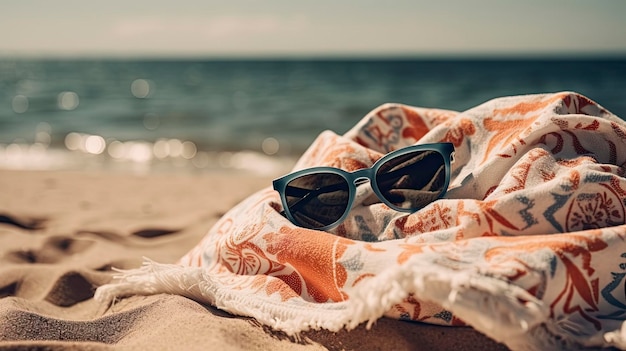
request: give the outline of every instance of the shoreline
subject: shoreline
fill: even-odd
[[[65,148],[49,147],[37,143],[29,144],[0,144],[0,171],[6,170],[13,171],[76,171],[87,170],[97,172],[104,172],[136,174],[208,174],[216,172],[247,172],[260,175],[271,175],[275,176],[289,172],[297,160],[296,156],[269,155],[262,152],[250,150],[230,151],[203,151],[194,149],[193,154],[186,155],[181,152],[173,155],[165,154],[158,154],[157,143],[139,142],[130,141],[122,144],[126,148],[115,152],[114,143],[96,153],[89,152],[85,150],[69,150]]]

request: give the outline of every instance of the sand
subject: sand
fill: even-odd
[[[163,263],[173,263],[197,243],[224,212],[250,194],[270,184],[271,177],[221,171],[200,175],[173,173],[141,176],[124,173],[75,171],[15,171],[1,170],[0,175],[0,348],[14,350],[53,349],[188,350],[496,350],[507,349],[470,328],[453,328],[406,322],[382,318],[368,331],[363,325],[354,330],[341,332],[311,331],[295,339],[260,325],[250,318],[238,317],[180,296],[165,295],[133,296],[118,300],[113,306],[104,306],[92,299],[95,288],[110,281],[114,273],[111,268],[138,268],[144,256]]]

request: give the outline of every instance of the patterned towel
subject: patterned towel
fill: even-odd
[[[346,221],[328,233],[296,227],[281,215],[279,195],[269,187],[247,198],[221,218],[199,244],[172,266],[147,260],[142,268],[122,272],[115,283],[99,287],[95,298],[106,302],[119,295],[167,293],[184,295],[235,314],[254,317],[262,323],[291,334],[322,328],[334,331],[376,321],[381,316],[453,326],[469,325],[512,349],[567,349],[608,346],[626,348],[626,300],[624,282],[626,274],[625,212],[626,198],[626,123],[586,97],[573,93],[562,93],[498,98],[464,112],[386,104],[374,110],[342,137],[328,130],[320,135],[300,159],[295,169],[321,165],[353,170],[368,167],[387,152],[417,143],[452,142],[457,150],[449,190],[445,197],[414,213],[399,213],[374,200],[367,191],[358,194],[355,205]]]

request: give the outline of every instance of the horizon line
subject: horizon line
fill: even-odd
[[[407,52],[385,53],[368,52],[354,53],[343,52],[327,53],[217,53],[210,54],[206,53],[185,53],[181,54],[167,53],[53,53],[14,53],[0,51],[0,60],[12,59],[17,60],[139,60],[153,61],[166,60],[173,60],[188,61],[195,60],[218,61],[229,60],[252,61],[283,60],[287,61],[294,60],[422,60],[514,60],[518,59],[529,60],[537,59],[566,60],[582,60],[586,59],[603,60],[626,59],[626,50],[622,51],[603,51],[599,52],[579,51],[563,51],[491,52]]]

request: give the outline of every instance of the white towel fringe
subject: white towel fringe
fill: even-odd
[[[619,330],[612,331],[604,334],[604,339],[608,344],[613,346],[622,350],[626,350],[626,322],[622,322],[621,327]]]
[[[410,260],[402,266],[389,269],[362,283],[350,292],[350,300],[334,303],[315,303],[293,299],[285,302],[251,295],[244,290],[232,289],[223,283],[223,277],[210,275],[205,268],[163,264],[144,258],[144,263],[140,268],[129,270],[119,270],[114,283],[101,286],[96,291],[94,299],[108,304],[116,297],[135,294],[148,295],[163,293],[181,295],[203,303],[209,304],[236,315],[251,317],[263,324],[297,337],[303,331],[324,329],[334,332],[344,329],[350,330],[365,322],[368,329],[396,304],[400,303],[411,293],[420,300],[437,303],[483,334],[516,350],[538,350],[548,348],[555,350],[567,350],[580,349],[590,340],[566,332],[549,319],[549,310],[542,302],[524,290],[500,280],[465,271],[456,271],[436,266],[429,266],[417,259]],[[626,323],[621,329],[603,335],[606,345],[626,349]]]

